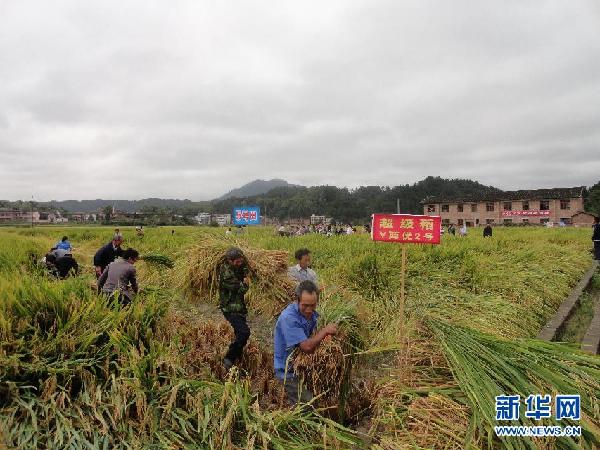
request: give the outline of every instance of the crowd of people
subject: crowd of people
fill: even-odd
[[[327,236],[342,235],[350,235],[362,231],[361,228],[368,233],[370,232],[370,225],[364,225],[364,227],[357,227],[350,224],[342,225],[321,224],[315,225],[287,225],[283,224],[276,227],[276,233],[280,236],[285,236],[289,237],[294,236],[302,236],[308,234],[314,233]]]
[[[293,301],[283,309],[276,322],[273,333],[274,367],[275,377],[282,383],[290,404],[307,403],[313,398],[313,393],[304,386],[292,370],[293,365],[291,361],[295,352],[313,353],[324,339],[337,333],[337,328],[332,323],[317,330],[317,308],[321,287],[317,274],[311,267],[311,251],[305,247],[295,251],[296,264],[288,268],[288,275],[296,284]],[[224,317],[234,330],[234,337],[223,359],[223,365],[228,370],[239,362],[251,333],[247,319],[248,309],[245,298],[251,282],[248,260],[241,249],[233,247],[225,253],[223,263],[218,267],[219,281],[219,307]],[[123,237],[117,228],[112,239],[95,253],[93,263],[97,280],[97,292],[125,307],[131,303],[138,291],[135,265],[139,258],[139,253],[134,249],[122,249]],[[66,235],[51,250],[43,260],[52,275],[62,279],[79,273],[79,268],[72,254],[72,246]],[[300,228],[295,231],[301,234],[313,232],[328,235],[354,232],[353,227],[336,227],[326,225]],[[594,258],[600,261],[600,223],[596,216],[593,227]],[[488,224],[483,230],[483,237],[492,237],[492,227]],[[460,236],[465,236],[467,232],[465,225],[459,229]],[[446,231],[450,234],[455,235],[454,225],[450,225]],[[288,231],[278,228],[279,233]]]
[[[321,288],[317,275],[311,267],[311,251],[302,247],[295,252],[296,264],[288,268],[288,276],[297,284],[293,300],[280,314],[273,331],[274,363],[273,369],[275,376],[282,384],[290,404],[294,405],[299,402],[308,403],[314,395],[301,382],[292,370],[293,365],[290,360],[295,350],[306,353],[313,353],[326,337],[337,333],[336,325],[330,324],[317,331],[318,314],[316,310]],[[248,261],[241,249],[233,247],[225,253],[223,263],[218,267],[219,281],[219,307],[224,317],[234,330],[234,338],[224,356],[223,365],[228,370],[239,362],[251,333],[247,319],[248,309],[245,297],[251,282]],[[118,304],[126,308],[134,299],[139,290],[135,265],[139,258],[139,252],[131,248],[123,249],[123,236],[117,228],[111,240],[97,250],[93,258],[94,271],[97,281],[97,292],[113,304]],[[79,274],[79,267],[72,254],[72,246],[66,235],[48,253],[43,260],[50,274],[60,279]]]

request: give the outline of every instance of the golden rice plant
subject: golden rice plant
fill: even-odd
[[[250,309],[255,312],[272,315],[278,314],[293,297],[295,283],[287,277],[287,266],[288,254],[282,251],[266,250],[242,245],[241,248],[247,260],[250,273],[250,288],[246,296],[246,300]],[[222,239],[209,238],[187,249],[185,256],[178,263],[176,272],[180,274],[179,285],[194,299],[216,303],[218,291],[218,273],[220,265],[225,262],[224,254],[231,247],[231,243]]]

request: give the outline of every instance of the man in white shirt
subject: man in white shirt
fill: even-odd
[[[300,283],[307,280],[313,282],[319,288],[318,278],[315,272],[310,268],[311,260],[310,251],[304,247],[295,252],[295,257],[297,264],[288,269],[288,276],[293,279],[298,283]]]

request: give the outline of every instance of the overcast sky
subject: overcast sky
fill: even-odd
[[[256,178],[281,178],[302,185],[395,185],[415,182],[429,175],[470,178],[505,189],[590,185],[600,180],[600,3],[596,1],[474,1],[371,1],[147,1],[54,1],[0,0],[0,199],[27,199],[143,198],[148,197],[210,199]]]

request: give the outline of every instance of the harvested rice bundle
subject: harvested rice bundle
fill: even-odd
[[[319,407],[331,407],[338,406],[338,402],[343,380],[347,378],[346,373],[347,367],[340,338],[336,337],[332,339],[326,338],[317,348],[313,353],[309,354],[303,352],[297,351],[293,361],[294,372],[300,377],[315,396],[322,396],[318,401]]]
[[[496,422],[495,396],[509,394],[526,398],[532,392],[580,394],[581,398],[581,420],[576,423],[582,427],[581,439],[565,436],[560,439],[574,449],[579,444],[586,448],[597,448],[600,444],[600,420],[598,416],[600,401],[600,361],[597,357],[583,353],[563,344],[526,339],[508,340],[440,321],[428,319],[424,323],[435,335],[452,369],[456,381],[465,395],[472,410],[477,412],[477,428],[481,436],[493,440]],[[514,448],[526,448],[521,438],[505,437],[503,441],[504,445]],[[541,424],[521,415],[515,425],[528,426]],[[553,417],[542,425],[558,425]]]
[[[227,380],[228,374],[223,365],[223,356],[234,336],[233,329],[226,320],[212,321],[203,321],[197,320],[192,322],[187,318],[178,313],[170,312],[166,321],[169,325],[169,329],[163,331],[168,340],[180,342],[181,348],[188,376],[195,377],[209,374],[223,381]],[[272,366],[273,356],[272,352],[262,350],[254,339],[250,339],[245,347],[239,366],[242,377],[249,378],[252,392],[258,395],[261,406],[269,408],[283,407],[284,403],[284,392],[282,386],[274,377]]]
[[[295,283],[287,277],[287,271],[288,253],[283,251],[266,250],[240,246],[247,259],[251,281],[249,290],[245,298],[250,309],[256,312],[273,315],[278,314],[293,297]],[[184,277],[179,283],[192,298],[206,300],[216,303],[218,294],[218,272],[220,265],[224,263],[224,255],[232,243],[214,238],[210,238],[188,250],[186,257],[182,259],[180,272]]]

